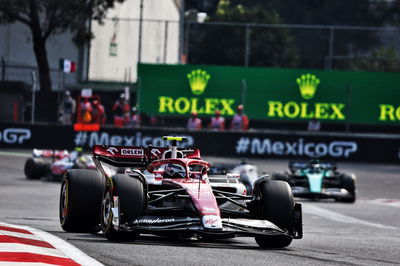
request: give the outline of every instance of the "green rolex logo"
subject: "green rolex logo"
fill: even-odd
[[[195,70],[192,70],[189,74],[188,72],[187,76],[193,94],[198,95],[202,95],[208,83],[209,78],[210,80],[210,76],[206,71],[199,69]]]
[[[299,87],[301,95],[304,99],[308,100],[313,98],[315,94],[317,88],[320,82],[320,81],[316,76],[309,73],[301,75],[301,77],[297,78],[296,81]]]

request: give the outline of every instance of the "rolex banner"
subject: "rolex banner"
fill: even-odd
[[[229,67],[221,66],[138,64],[138,76],[140,80],[139,105],[142,112],[151,115],[188,116],[191,112],[197,112],[200,117],[211,116],[219,109],[224,117],[233,116],[238,105],[244,104],[246,113],[250,119],[282,120],[287,121],[307,121],[313,118],[326,122],[336,122],[364,124],[400,124],[400,75],[396,73],[332,71],[297,69]]]

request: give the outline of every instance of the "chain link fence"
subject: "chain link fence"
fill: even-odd
[[[306,25],[266,24],[219,22],[190,23],[185,28],[190,30],[186,35],[185,50],[188,56],[188,63],[195,64],[235,65],[244,66],[271,67],[290,67],[320,69],[388,71],[400,71],[400,28],[394,27],[363,27],[341,26]]]
[[[175,20],[142,20],[142,38],[137,37],[141,22],[137,19],[112,18],[111,22],[118,20],[120,36],[118,46],[118,53],[123,53],[127,62],[118,66],[121,70],[124,65],[130,66],[132,62],[137,62],[139,58],[141,63],[180,63],[264,67],[278,67],[338,70],[400,71],[400,27],[364,27],[309,25],[267,24],[224,22],[208,22],[200,23],[189,21],[182,23]],[[37,67],[20,65],[2,61],[0,66],[1,70],[0,77],[1,81],[17,80],[32,84],[32,71],[37,71]],[[77,81],[76,73],[63,74],[59,69],[51,69],[52,86],[54,90],[62,90],[76,85]],[[127,67],[121,76],[131,76],[122,80],[135,80],[132,73],[136,70],[135,63],[131,67]],[[111,54],[110,45],[106,45],[94,56],[98,58],[100,53]],[[107,62],[103,67],[102,73],[111,72],[111,64]],[[183,30],[180,34],[179,28]]]
[[[323,25],[277,24],[242,23],[230,22],[216,22],[210,21],[201,23],[190,21],[143,20],[142,25],[141,48],[139,52],[142,63],[172,63],[176,60],[181,63],[248,66],[265,67],[290,67],[333,70],[400,71],[400,27],[327,26]],[[120,23],[139,23],[138,19],[120,19]],[[179,37],[178,26],[183,32]],[[174,52],[180,50],[180,55]]]

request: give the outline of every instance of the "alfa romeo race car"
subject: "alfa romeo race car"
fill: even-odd
[[[177,148],[177,142],[185,139],[180,137],[163,137],[171,143],[170,147],[157,147],[95,146],[93,150],[93,159],[99,171],[76,169],[69,170],[65,173],[61,187],[59,211],[61,227],[68,232],[95,232],[100,230],[108,240],[134,240],[144,233],[190,237],[194,236],[205,239],[216,238],[228,238],[238,236],[253,236],[260,247],[284,248],[294,239],[302,238],[302,225],[301,204],[295,202],[290,187],[286,182],[271,180],[266,177],[261,178],[255,183],[253,196],[246,195],[242,184],[231,186],[229,180],[239,178],[235,176],[227,176],[224,182],[209,181],[214,177],[207,175],[211,164],[201,159],[200,150]]]
[[[355,174],[349,174],[338,171],[335,163],[327,162],[322,162],[318,160],[312,160],[308,161],[295,161],[289,162],[289,170],[282,173],[272,173],[272,179],[285,181],[289,183],[292,188],[295,197],[309,198],[313,199],[330,198],[334,199],[337,201],[352,203],[356,201],[356,191],[355,182],[356,178]]]
[[[33,149],[32,156],[26,160],[24,168],[24,172],[27,179],[38,179],[42,177],[47,177],[51,179],[56,179],[60,180],[66,170],[74,168],[91,169],[95,169],[95,166],[91,156],[87,155],[82,155],[82,149],[77,149],[69,153],[67,150],[49,150]]]

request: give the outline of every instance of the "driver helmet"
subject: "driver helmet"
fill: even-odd
[[[178,164],[167,164],[165,168],[163,176],[165,177],[163,178],[185,178],[186,174],[184,167]]]

